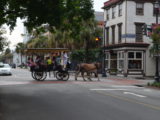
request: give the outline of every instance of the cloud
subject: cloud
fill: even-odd
[[[95,11],[103,11],[102,7],[104,6],[104,2],[109,1],[107,0],[93,0],[94,4],[94,7]]]
[[[23,42],[23,37],[20,35],[24,33],[24,28],[23,21],[19,19],[17,19],[17,25],[11,33],[10,32],[9,27],[6,25],[3,26],[6,28],[7,32],[5,35],[7,37],[8,41],[10,41],[11,42],[10,47],[12,49],[14,49],[16,44],[19,42]]]

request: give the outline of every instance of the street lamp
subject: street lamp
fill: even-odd
[[[157,1],[154,3],[154,12],[156,16],[156,24],[158,24],[159,8],[160,7],[159,0],[155,0]],[[158,54],[154,57],[156,57],[156,66],[155,79],[156,82],[159,82],[159,58]],[[158,49],[158,45],[156,42],[156,52]]]
[[[106,64],[105,59],[106,58],[105,55],[106,57],[105,50],[105,33],[106,21],[104,21],[103,35],[103,44],[102,42],[103,46],[102,44],[103,48],[102,46],[103,50],[103,66],[102,73],[102,77],[107,77],[107,76],[105,68]]]

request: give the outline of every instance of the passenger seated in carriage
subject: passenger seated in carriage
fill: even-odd
[[[28,66],[30,67],[30,71],[34,71],[33,70],[36,65],[34,61],[32,60],[34,59],[29,57],[28,60]]]
[[[47,62],[46,60],[47,66],[47,70],[49,71],[53,70],[53,65],[52,61],[50,57],[47,57]]]

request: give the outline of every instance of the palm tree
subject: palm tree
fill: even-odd
[[[7,42],[7,39],[2,35],[6,33],[6,32],[5,28],[4,28],[0,26],[0,51],[2,51],[3,53],[4,47],[5,47],[9,45],[9,42]]]
[[[86,61],[87,62],[89,61],[88,56],[89,49],[93,48],[92,49],[96,47],[97,46],[96,43],[95,38],[98,33],[99,35],[96,22],[92,19],[87,20],[89,21],[84,21],[83,24],[82,28],[80,29],[82,29],[80,33],[80,37],[82,40],[84,45],[83,46],[85,47]]]
[[[18,43],[17,43],[15,51],[16,51],[16,53],[20,54],[21,58],[21,65],[22,63],[22,56],[24,53],[24,51],[26,47],[25,48],[26,45],[24,43],[20,42]]]

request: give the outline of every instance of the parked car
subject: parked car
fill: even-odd
[[[0,62],[0,66],[4,65],[3,64],[3,62]]]
[[[9,65],[13,68],[16,68],[16,64],[13,63]]]
[[[0,64],[0,75],[12,75],[11,68],[9,64]]]

